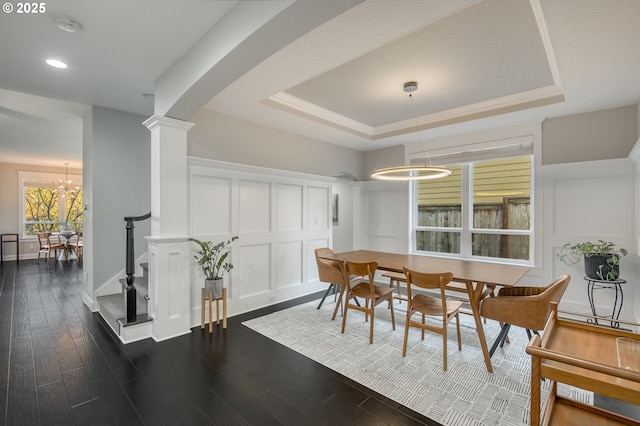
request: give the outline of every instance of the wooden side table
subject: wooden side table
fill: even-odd
[[[19,233],[5,233],[0,235],[0,263],[4,263],[3,250],[4,243],[16,243],[16,260],[19,264]],[[13,237],[13,239],[8,240],[4,239],[7,237]]]
[[[208,323],[209,327],[209,333],[213,333],[213,303],[215,300],[216,306],[216,324],[220,324],[220,308],[219,303],[221,299],[223,306],[222,323],[223,329],[227,329],[227,290],[225,286],[222,290],[222,297],[214,300],[212,290],[210,290],[208,294],[205,295],[205,289],[202,288],[201,317],[201,329],[205,329],[205,302],[209,302],[209,319]]]

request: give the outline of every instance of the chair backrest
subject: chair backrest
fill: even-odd
[[[536,287],[525,288],[516,295],[510,295],[502,296],[499,291],[498,297],[494,298],[488,297],[482,302],[481,311],[482,316],[533,330],[543,330],[552,311],[552,303],[559,303],[570,281],[570,275],[562,275],[541,292],[535,293]],[[533,290],[527,293],[527,289]],[[518,286],[512,289],[518,289]]]
[[[318,256],[334,254],[332,249],[324,247],[326,248],[319,248],[315,250],[316,261],[319,275],[319,280],[326,283],[333,284],[338,284],[342,285],[344,281],[342,268],[341,267],[341,262],[336,260],[323,259]]]
[[[41,248],[48,245],[49,243],[49,236],[52,234],[49,232],[39,232],[41,233],[37,233],[37,235],[40,247]]]
[[[370,289],[372,299],[374,295],[374,283],[375,271],[377,270],[378,266],[377,262],[354,262],[346,261],[344,268],[344,280],[347,287],[348,291],[350,291],[350,283],[349,276],[353,275],[360,276],[364,277],[368,279],[368,282]]]
[[[548,293],[549,302],[559,303],[570,281],[570,276],[566,274],[558,278],[553,283],[549,285],[541,295]]]
[[[535,305],[538,307],[527,312],[527,317],[524,321],[524,327],[534,330],[542,330],[546,324],[547,321],[552,310],[552,303],[559,303],[570,281],[570,276],[565,274],[561,276],[548,286],[540,294],[532,296],[526,296],[536,300]]]
[[[409,269],[405,267],[403,268],[407,281],[407,295],[411,300],[411,286],[413,285],[425,289],[439,289],[443,300],[445,299],[444,291],[447,284],[453,279],[453,274],[450,272],[434,273],[427,273]]]

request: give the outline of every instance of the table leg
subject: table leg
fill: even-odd
[[[344,303],[343,304],[344,298],[345,286],[343,285],[342,284],[341,289],[339,294],[339,298],[338,302],[336,302],[332,317],[332,321],[335,320],[338,310],[341,306],[344,306]],[[344,315],[344,307],[342,309]]]
[[[473,282],[468,281],[466,284],[473,316],[475,320],[477,333],[488,372],[493,373],[492,365],[481,318],[479,310],[479,305],[483,295],[484,283],[476,283],[475,288],[474,287]]]

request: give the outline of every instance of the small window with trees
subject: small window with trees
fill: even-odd
[[[65,181],[62,175],[40,172],[19,172],[22,220],[22,237],[34,236],[41,232],[59,232],[62,225],[69,227],[78,232],[82,230],[83,224],[83,194],[80,175],[68,175],[69,180]]]

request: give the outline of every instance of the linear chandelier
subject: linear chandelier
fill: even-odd
[[[375,169],[371,177],[378,180],[399,181],[409,181],[426,180],[442,178],[452,174],[452,170],[444,167],[436,166],[429,164],[421,165],[399,166]],[[403,88],[404,92],[409,94],[409,99],[413,102],[412,92],[417,91],[417,82],[411,81],[404,84]],[[417,119],[414,110],[414,119],[417,123]]]

